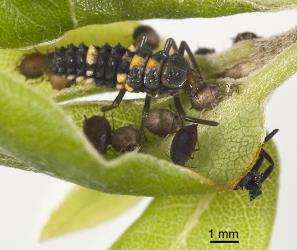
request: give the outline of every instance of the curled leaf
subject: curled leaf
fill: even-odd
[[[46,240],[69,233],[71,233],[83,229],[95,226],[99,224],[107,221],[117,216],[125,211],[139,202],[141,198],[137,197],[120,195],[114,195],[102,193],[97,191],[84,188],[76,187],[69,193],[61,204],[53,211],[43,229],[40,236],[40,241]]]
[[[114,46],[120,42],[123,46],[130,46],[133,41],[132,36],[134,29],[138,26],[137,22],[130,21],[132,22],[126,22],[113,24],[99,25],[92,25],[85,27],[79,28],[74,31],[70,31],[60,40],[53,44],[40,46],[34,49],[19,50],[7,49],[8,50],[0,49],[0,69],[6,73],[14,76],[14,79],[25,83],[33,89],[43,92],[45,95],[53,97],[56,101],[63,101],[80,96],[96,93],[111,91],[113,89],[101,87],[100,88],[96,87],[94,83],[88,84],[85,83],[81,84],[73,84],[70,88],[65,88],[59,91],[53,89],[47,75],[46,74],[42,77],[35,79],[26,79],[20,72],[18,68],[21,62],[26,55],[37,52],[46,53],[62,46],[66,46],[71,43],[77,46],[81,43],[88,45],[93,44],[102,45],[108,42],[110,44]]]
[[[184,97],[184,104],[190,115],[219,122],[219,127],[198,126],[200,150],[194,153],[194,157],[186,163],[186,167],[212,181],[219,190],[231,190],[239,180],[253,165],[257,157],[265,135],[264,120],[264,115],[266,99],[272,92],[277,87],[297,71],[297,47],[296,43],[297,35],[297,29],[293,29],[287,33],[267,39],[263,39],[252,41],[244,41],[227,51],[222,53],[199,58],[203,75],[208,83],[220,86],[224,95],[219,105],[212,110],[199,113],[192,109],[188,98]],[[109,120],[114,119],[116,127],[126,125],[139,126],[139,122],[142,103],[126,101],[117,109],[107,114]],[[154,137],[147,140],[144,148],[145,152],[161,159],[166,159],[170,161],[169,157],[172,135],[164,139]],[[101,106],[106,105],[105,101],[95,103],[82,103],[65,106],[67,110],[71,111],[77,123],[81,125],[83,118],[82,114],[92,115],[97,113]],[[174,106],[171,99],[167,97],[155,101],[151,108],[166,108]],[[236,77],[230,74],[231,70],[237,73]]]
[[[268,249],[276,211],[278,187],[278,180],[279,166],[276,149],[270,142],[266,148],[275,161],[275,170],[271,176],[263,183],[263,195],[252,202],[250,202],[246,191],[232,191],[223,193],[185,196],[180,196],[156,198],[145,211],[141,217],[127,230],[111,248],[112,250],[121,249],[143,249],[144,247],[151,250],[158,249],[173,249],[177,250],[184,249],[214,249],[214,247],[224,246],[224,249],[236,249],[263,250]],[[209,242],[212,240],[226,241],[238,240],[240,244],[213,244]],[[219,239],[219,231],[222,232]]]
[[[217,107],[210,111],[199,113],[190,109],[189,99],[184,97],[184,106],[191,115],[220,122],[220,126],[215,127],[199,126],[199,139],[201,147],[199,151],[194,154],[194,158],[186,163],[186,168],[172,164],[168,158],[172,135],[164,139],[149,136],[144,148],[146,154],[138,153],[125,154],[114,159],[115,155],[107,155],[108,161],[95,151],[71,119],[51,101],[24,84],[19,83],[19,79],[3,69],[0,70],[0,88],[2,95],[0,102],[0,145],[8,155],[12,156],[24,163],[27,169],[44,173],[73,182],[80,185],[107,192],[148,196],[175,195],[211,192],[218,190],[230,190],[250,169],[256,160],[265,135],[264,124],[264,106],[267,96],[277,87],[289,77],[297,71],[297,59],[296,28],[285,34],[267,39],[239,43],[225,53],[200,58],[202,72],[207,82],[219,86],[223,94],[222,99]],[[138,127],[143,101],[125,101],[120,107],[107,114],[109,118],[113,115],[116,125],[129,124]],[[95,104],[84,103],[62,106],[71,114],[77,124],[81,124],[83,117],[98,113],[99,108],[107,102],[99,102]],[[250,65],[245,63],[247,58],[263,58],[261,63],[249,70],[244,70],[241,78],[225,77],[223,73],[238,65]],[[172,98],[166,97],[154,100],[153,108],[168,107]],[[258,49],[260,45],[269,48],[269,57],[265,49]],[[278,42],[283,38],[287,43]]]
[[[153,156],[135,153],[126,154],[118,159],[108,162],[94,150],[82,133],[75,125],[69,116],[65,115],[54,103],[43,96],[33,91],[23,84],[19,83],[5,73],[0,72],[1,89],[2,97],[0,101],[0,121],[1,125],[0,134],[0,144],[7,154],[25,163],[26,169],[44,173],[70,181],[80,185],[107,192],[151,196],[172,193],[204,192],[214,190],[213,186],[205,185],[210,182],[202,178],[197,174],[165,161],[159,161],[156,165],[156,160]]]
[[[241,0],[220,1],[206,0],[208,1],[186,0],[149,1],[141,0],[136,2],[124,0],[97,0],[93,1],[81,0],[45,0],[41,1],[27,0],[16,1],[4,0],[0,6],[0,47],[4,48],[8,48],[24,47],[36,44],[43,43],[62,37],[66,31],[86,25],[98,23],[109,23],[118,21],[147,19],[152,18],[177,18],[200,17],[210,17],[230,15],[244,12],[271,11],[276,9],[291,8],[296,7],[296,0],[276,0],[278,1],[265,0],[259,1],[255,0],[251,1]]]

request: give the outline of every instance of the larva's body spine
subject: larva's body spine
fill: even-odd
[[[57,49],[52,53],[48,53],[48,64],[50,72],[60,75],[65,75],[68,80],[75,80],[78,82],[85,80],[88,82],[95,82],[99,86],[115,87],[117,82],[117,74],[126,73],[129,71],[130,62],[135,52],[119,44],[113,47],[107,44],[101,47],[91,45],[88,47],[83,44],[81,44],[77,47],[70,43],[66,48],[62,47]]]

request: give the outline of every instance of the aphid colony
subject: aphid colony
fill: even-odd
[[[197,128],[197,124],[187,125],[183,126],[183,120],[175,112],[165,109],[160,109],[149,112],[144,121],[144,127],[154,134],[160,137],[166,137],[167,135],[175,133],[170,150],[170,157],[174,164],[184,165],[189,160],[196,149],[196,145],[198,141]],[[107,119],[103,116],[93,116],[89,118],[85,118],[83,125],[83,131],[89,140],[99,153],[105,154],[109,144],[118,152],[122,153],[134,151],[139,151],[143,143],[138,141],[139,134],[139,130],[131,126],[126,126],[116,129],[112,129]]]
[[[193,108],[197,110],[209,110],[217,106],[220,95],[217,85],[206,85],[202,77],[194,56],[186,42],[182,41],[179,48],[172,38],[167,39],[164,48],[160,51],[155,53],[151,51],[159,46],[159,37],[153,29],[147,26],[139,26],[134,33],[134,45],[127,48],[119,44],[113,47],[107,44],[101,47],[92,45],[88,47],[82,44],[77,47],[70,43],[66,48],[62,47],[46,55],[37,52],[26,56],[19,66],[20,72],[28,78],[36,78],[46,73],[54,88],[61,89],[79,81],[94,82],[98,86],[115,87],[120,91],[111,105],[102,107],[103,113],[119,106],[126,92],[146,92],[144,103],[140,128],[128,126],[112,129],[107,119],[103,116],[93,116],[84,120],[83,129],[86,136],[97,151],[102,154],[106,153],[109,144],[113,149],[121,153],[133,151],[141,151],[145,139],[144,132],[145,128],[159,137],[165,137],[170,134],[174,134],[170,149],[170,158],[173,163],[184,166],[191,157],[198,144],[197,125],[202,124],[212,126],[217,126],[218,122],[188,116],[183,109],[180,98],[181,92],[185,92],[190,99]],[[234,189],[248,189],[251,201],[262,193],[261,186],[273,170],[274,162],[265,150],[261,149],[258,160],[249,172],[241,180]],[[164,94],[173,96],[176,112],[165,109],[150,110],[151,99]],[[244,40],[259,38],[251,32],[245,32],[237,35],[234,39],[234,43]],[[213,54],[215,49],[201,48],[194,53],[198,55]],[[258,172],[265,158],[271,165],[262,173]],[[271,139],[278,130],[275,130],[265,138],[265,142]],[[192,123],[186,126],[184,122]]]
[[[175,112],[165,109],[160,109],[149,112],[144,121],[145,128],[154,134],[160,137],[165,137],[170,134],[174,134],[170,148],[170,158],[173,163],[184,166],[192,156],[193,152],[197,150],[198,141],[197,124],[183,125],[183,121]],[[121,127],[113,131],[112,131],[109,123],[105,117],[99,116],[93,116],[89,118],[85,118],[83,126],[84,133],[99,153],[105,153],[108,145],[110,144],[117,152],[123,153],[132,151],[137,152],[141,147],[137,140],[139,132],[139,130],[130,126]],[[261,189],[263,183],[269,176],[272,172],[274,167],[274,162],[270,155],[262,147],[258,158],[256,162],[249,172],[241,179],[234,189],[245,189],[249,191],[249,196],[251,201],[263,193]],[[263,145],[270,140],[279,131],[276,129],[265,137]],[[268,161],[269,165],[264,172],[260,173],[259,171],[263,164],[265,159]]]
[[[83,130],[85,134],[91,143],[99,153],[104,154],[109,144],[111,144],[113,148],[117,151],[121,153],[133,151],[137,151],[140,145],[138,145],[137,140],[138,130],[135,128],[127,126],[119,128],[115,130],[112,130],[110,125],[108,121],[105,117],[101,116],[93,116],[89,118],[85,118],[83,126]]]

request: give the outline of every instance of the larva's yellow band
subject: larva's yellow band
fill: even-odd
[[[154,59],[150,58],[148,61],[147,66],[146,64],[146,69],[159,68],[160,67],[160,63]]]
[[[136,50],[136,49],[134,45],[130,45],[128,48],[129,51],[131,52],[135,52]]]
[[[119,73],[118,75],[117,73],[117,82],[120,83],[125,83],[127,79],[127,74],[123,73]]]
[[[130,70],[132,67],[143,66],[144,62],[144,58],[143,58],[138,55],[134,55],[134,56],[131,61],[130,66]]]
[[[119,90],[124,89],[125,86],[122,84],[116,84],[116,88]]]
[[[125,85],[125,89],[129,92],[133,92],[135,90],[126,83]]]

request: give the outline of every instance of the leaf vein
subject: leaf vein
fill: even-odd
[[[198,223],[200,218],[204,212],[208,207],[210,203],[216,196],[216,194],[209,194],[202,196],[201,200],[198,202],[196,208],[188,219],[183,229],[180,233],[172,243],[169,249],[169,250],[180,249],[182,245],[186,246],[187,244],[187,238],[193,229]]]
[[[78,21],[76,16],[75,7],[73,0],[68,0],[69,4],[69,9],[72,22],[74,27],[77,27],[78,25]]]
[[[12,1],[11,3],[11,7],[14,8],[14,9],[19,16],[22,17],[30,23],[35,26],[45,29],[45,26],[39,24],[33,20],[29,17],[27,16],[19,10],[19,9]]]

